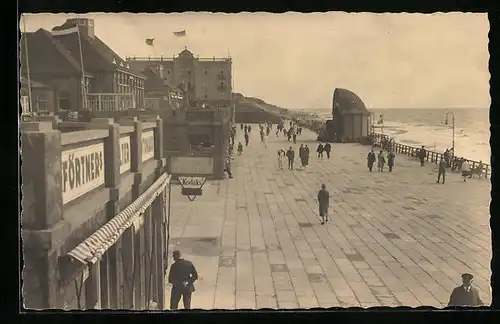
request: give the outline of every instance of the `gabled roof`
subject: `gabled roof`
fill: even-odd
[[[108,46],[97,36],[89,37],[84,27],[82,26],[69,25],[66,23],[61,26],[54,27],[52,31],[59,31],[63,29],[78,27],[80,37],[80,41],[76,32],[63,35],[51,36],[60,42],[71,54],[76,61],[80,64],[80,56],[83,56],[83,61],[84,69],[90,71],[114,70],[117,69],[122,70],[136,75],[142,78],[145,78],[140,72],[132,69],[130,65]],[[82,55],[80,55],[80,45],[79,40],[81,43],[81,49]]]
[[[34,74],[39,73],[45,73],[50,72],[55,74],[60,73],[81,73],[81,68],[79,63],[67,49],[57,40],[52,37],[51,33],[43,29],[40,29],[33,33],[25,33],[22,38],[20,44],[20,51],[21,69],[26,69],[26,44],[27,42],[28,56],[28,60],[30,72]]]
[[[336,88],[333,95],[333,101],[332,114],[335,115],[335,110],[342,114],[357,114],[370,115],[370,113],[361,99],[354,93],[346,89]]]

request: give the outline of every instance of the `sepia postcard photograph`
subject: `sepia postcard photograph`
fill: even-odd
[[[492,302],[491,275],[492,245],[490,223],[491,163],[489,109],[491,103],[488,42],[488,14],[454,12],[427,14],[393,13],[237,13],[186,12],[166,14],[100,13],[74,14],[23,14],[19,22],[19,120],[21,169],[22,305],[26,310],[180,310],[295,309],[397,306],[447,308],[490,306]]]

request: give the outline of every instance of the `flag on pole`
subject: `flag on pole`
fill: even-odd
[[[145,39],[145,43],[149,46],[154,46],[154,38],[149,38],[151,39]]]
[[[186,31],[184,30],[180,30],[182,31],[173,32],[173,34],[177,37],[182,37],[186,36]]]
[[[59,36],[68,35],[74,33],[78,33],[78,31],[79,31],[77,26],[73,26],[69,28],[57,29],[52,29],[52,35],[55,36]]]

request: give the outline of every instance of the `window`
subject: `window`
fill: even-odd
[[[205,92],[204,98],[207,99],[208,97],[208,96]]]
[[[49,105],[48,99],[43,95],[37,95],[35,99],[35,105],[37,112],[48,112],[49,110],[48,103]]]
[[[224,71],[222,69],[220,72],[221,75],[224,75]]]
[[[58,92],[58,108],[61,110],[72,110],[69,91],[63,91]]]
[[[208,74],[208,70],[206,68],[204,71],[205,76],[206,75]]]
[[[190,75],[191,75],[191,71],[189,70],[187,70],[187,74]]]

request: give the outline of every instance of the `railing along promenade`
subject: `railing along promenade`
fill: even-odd
[[[166,197],[170,178],[166,173],[166,160],[163,156],[163,120],[156,116],[124,118],[116,122],[110,118],[97,118],[88,123],[83,130],[63,132],[59,129],[60,124],[54,116],[45,116],[46,121],[21,122],[22,196],[23,293],[25,307],[32,309],[146,309],[155,304],[161,308],[165,307],[164,302],[166,241]]]
[[[420,148],[398,143],[391,139],[389,135],[377,133],[373,133],[372,136],[373,144],[394,152],[400,154],[405,155],[412,158],[417,158]],[[467,161],[471,167],[471,170],[477,170],[480,164],[480,162],[455,156],[450,159],[450,166],[456,166],[456,168],[451,168],[454,169],[460,170],[460,166],[462,161]],[[425,160],[429,162],[438,164],[442,156],[444,159],[444,153],[435,152],[435,151],[426,150],[426,155]],[[481,175],[484,175],[485,179],[489,178],[491,171],[489,165],[481,162],[482,166]]]

